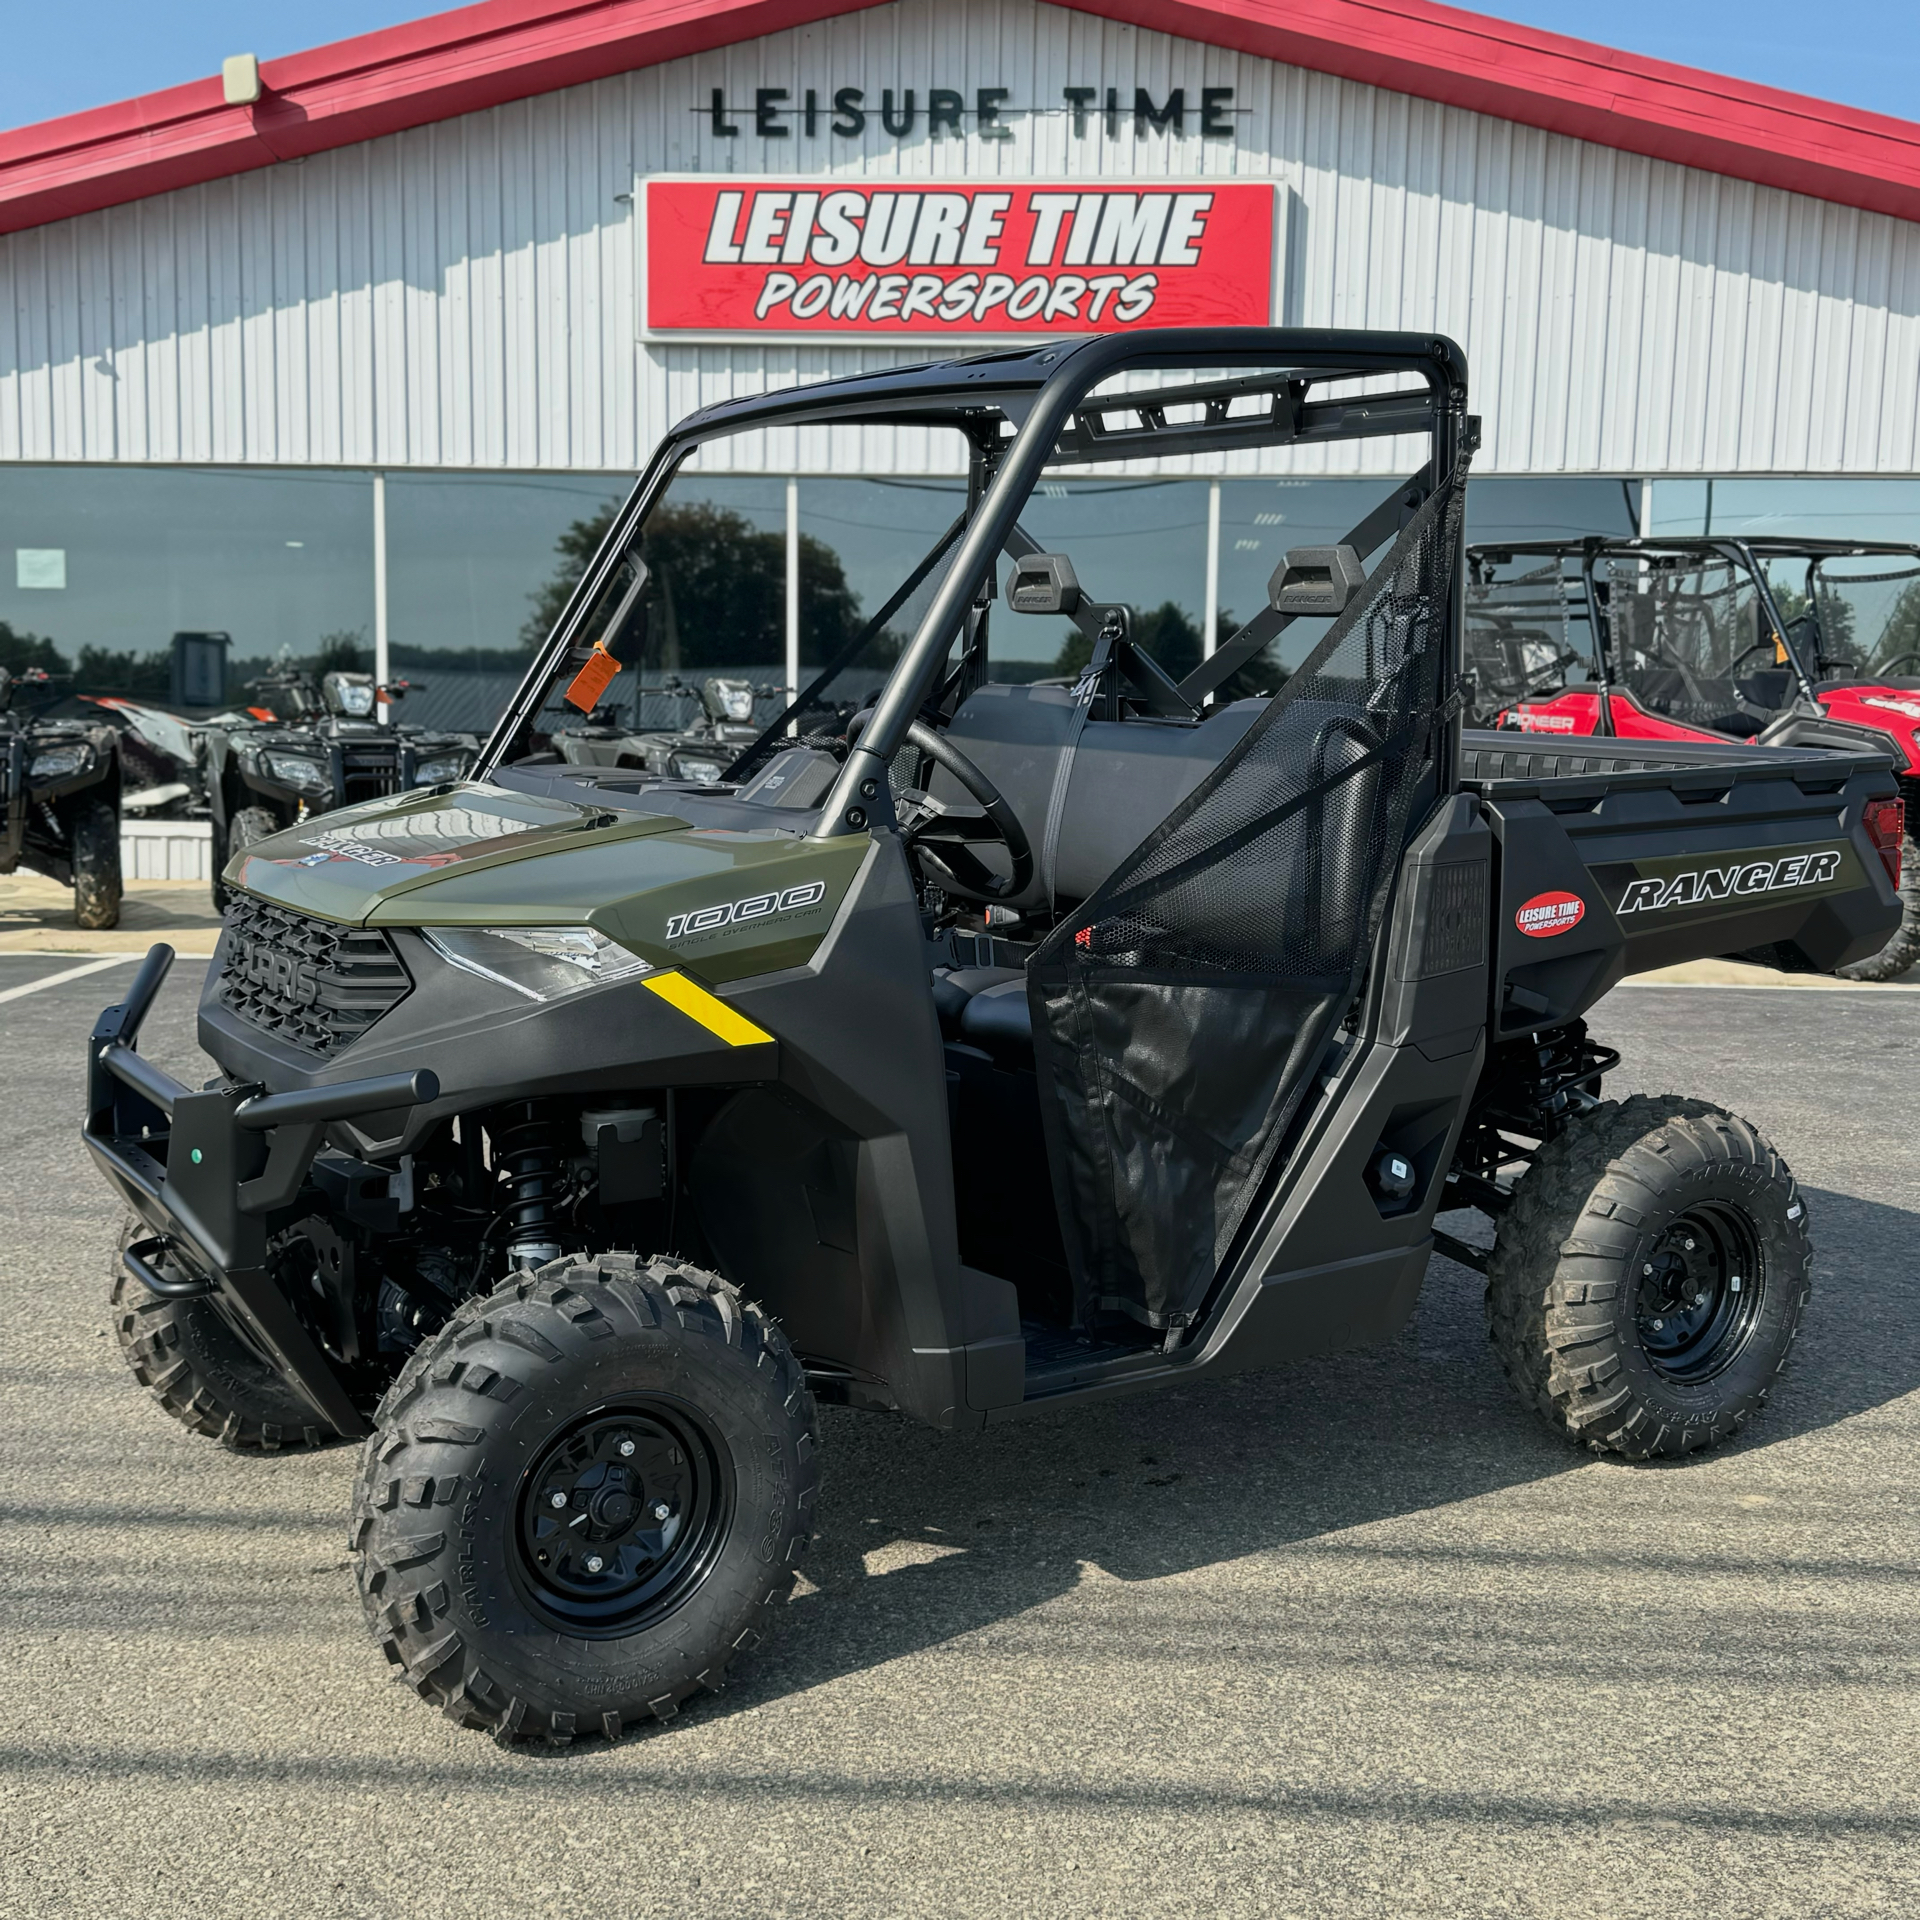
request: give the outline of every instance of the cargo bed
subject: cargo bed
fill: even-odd
[[[1827,971],[1877,952],[1900,922],[1900,904],[1885,848],[1898,848],[1897,788],[1889,760],[1872,752],[1779,749],[1463,731],[1461,784],[1478,797],[1494,833],[1497,870],[1495,1039],[1571,1020],[1624,976],[1699,958],[1738,953],[1793,970]]]

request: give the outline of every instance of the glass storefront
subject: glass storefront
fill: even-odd
[[[1649,532],[1666,536],[1767,535],[1846,540],[1920,542],[1920,479],[1858,479],[1722,478],[1711,480],[1661,480],[1653,483]]]
[[[166,695],[169,639],[176,630],[230,633],[232,662],[266,662],[282,651],[309,655],[332,636],[370,636],[374,613],[372,476],[363,472],[319,470],[0,466],[0,621],[18,645],[32,634],[95,689]]]
[[[229,697],[277,657],[371,660],[376,622],[376,476],[366,471],[104,467],[0,467],[0,664],[74,671],[82,688],[167,698],[169,636],[183,630],[231,634]],[[803,679],[874,616],[898,581],[898,555],[923,552],[962,507],[962,481],[691,471],[675,484],[687,552],[665,557],[673,605],[663,604],[663,673],[692,680],[722,667],[785,684],[788,552],[798,555],[799,664]],[[625,473],[491,474],[391,472],[383,478],[391,671],[417,683],[403,716],[426,725],[487,726],[632,480]],[[1089,600],[1130,604],[1137,638],[1178,676],[1202,653],[1215,515],[1215,636],[1228,634],[1264,603],[1269,578],[1287,549],[1339,542],[1377,496],[1377,483],[1343,478],[1100,478],[1047,481],[1029,507],[1025,530],[1044,547],[1070,550]],[[1655,482],[1646,506],[1653,532],[1790,532],[1886,539],[1920,536],[1920,481],[1722,480]],[[1612,479],[1494,480],[1472,483],[1468,537],[1486,541],[1634,531],[1643,513],[1641,482]],[[1072,673],[1087,644],[1064,620],[1015,617],[1001,603],[995,614],[994,657],[1009,680]],[[867,662],[876,680],[925,605],[926,588],[891,615]]]

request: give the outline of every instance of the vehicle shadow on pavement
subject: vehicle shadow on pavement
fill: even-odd
[[[1768,1410],[1741,1436],[1741,1446],[1764,1447],[1829,1427],[1886,1405],[1920,1389],[1920,1217],[1914,1211],[1819,1188],[1802,1187],[1814,1245],[1813,1289],[1800,1334]]]
[[[1414,1321],[1393,1344],[1180,1390],[1025,1420],[973,1435],[940,1434],[894,1419],[826,1410],[823,1416],[823,1500],[802,1586],[774,1640],[708,1713],[745,1710],[961,1637],[993,1632],[1095,1577],[1142,1582],[1302,1545],[1369,1524],[1526,1487],[1595,1464],[1522,1406],[1485,1344],[1479,1275],[1436,1258]],[[1901,1209],[1814,1189],[1807,1194],[1816,1229],[1815,1295],[1808,1322],[1775,1402],[1733,1445],[1743,1451],[1777,1445],[1884,1405],[1920,1388],[1920,1283],[1914,1276],[1920,1221]],[[1727,1450],[1656,1469],[1680,1473]]]

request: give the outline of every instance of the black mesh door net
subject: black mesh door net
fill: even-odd
[[[1436,705],[1464,496],[1465,462],[1414,516],[1370,581],[1221,763],[1041,946],[1028,966],[1028,986],[1051,1168],[1081,1319],[1115,1309],[1158,1329],[1186,1324],[1200,1309],[1322,1055],[1360,986],[1416,798],[1431,787],[1437,743]]]

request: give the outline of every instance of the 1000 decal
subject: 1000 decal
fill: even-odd
[[[776,892],[769,892],[718,905],[698,909],[672,916],[667,923],[665,938],[668,942],[793,911],[820,903],[827,890],[823,882],[815,881]]]

